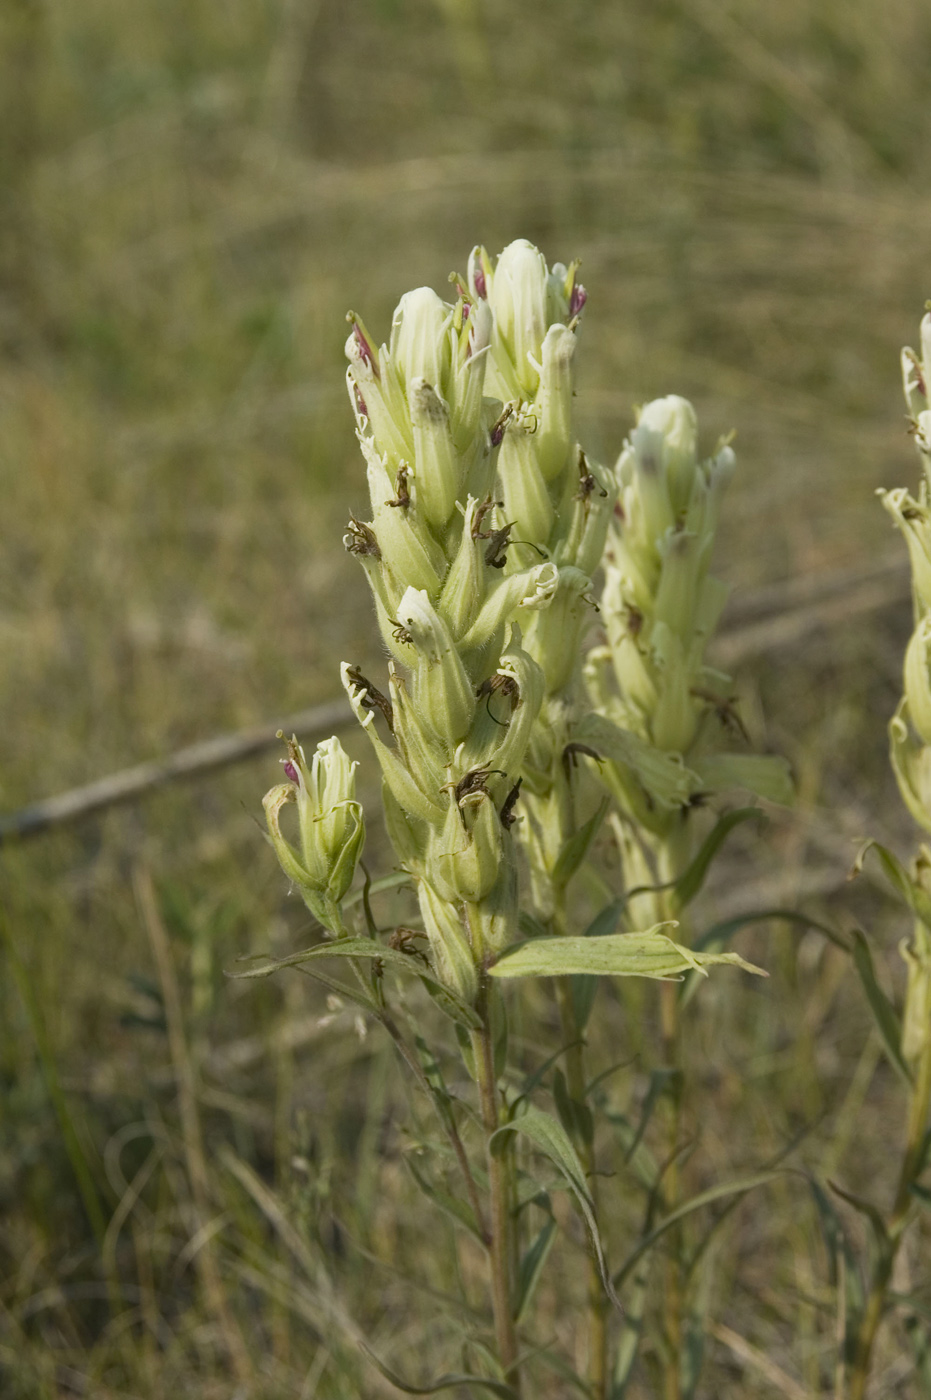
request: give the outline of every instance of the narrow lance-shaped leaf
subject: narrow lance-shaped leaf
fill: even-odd
[[[714,965],[730,965],[763,976],[768,974],[733,953],[697,953],[676,943],[657,930],[676,925],[660,924],[647,932],[609,935],[600,938],[564,937],[532,940],[505,951],[489,971],[492,976],[506,978],[556,976],[585,973],[600,976],[637,976],[660,980],[673,979],[692,969],[705,973],[707,967]]]
[[[694,952],[716,951],[727,944],[733,935],[749,925],[778,920],[799,926],[803,930],[811,928],[821,933],[833,944],[849,954],[853,949],[847,938],[831,927],[797,911],[778,909],[752,911],[714,925],[694,940],[691,947]],[[700,985],[700,977],[693,973],[686,981],[680,992],[680,1004],[684,1007],[689,1003]]]
[[[390,1368],[361,1340],[358,1345],[368,1359],[389,1382],[405,1394],[419,1396],[429,1396],[445,1390],[467,1387],[487,1391],[503,1400],[519,1400],[517,1393],[512,1387],[501,1381],[468,1374],[445,1374],[424,1386],[419,1386],[411,1384]]]
[[[549,1159],[557,1168],[574,1196],[588,1228],[591,1243],[608,1297],[616,1307],[620,1308],[608,1271],[594,1210],[594,1206],[581,1163],[569,1137],[560,1123],[549,1115],[531,1107],[526,1113],[499,1128],[488,1141],[491,1151],[503,1151],[503,1135],[508,1132],[516,1132],[528,1137]]]
[[[552,878],[555,888],[564,889],[583,862],[610,806],[609,798],[604,798],[591,818],[570,837],[561,850],[555,865]]]
[[[440,1007],[455,1021],[471,1029],[480,1029],[481,1021],[477,1014],[463,999],[428,973],[419,959],[365,938],[344,938],[327,942],[249,970],[228,975],[240,979],[251,979],[268,976],[280,970],[292,967],[304,967],[308,962],[330,958],[347,958],[376,959],[386,965],[420,977]]]
[[[876,841],[870,840],[865,843],[859,851],[853,866],[852,874],[860,874],[866,857],[870,850],[875,850],[886,874],[896,891],[910,909],[931,930],[931,897],[909,874],[904,866],[890,850]]]
[[[427,1199],[456,1224],[465,1228],[484,1248],[485,1245],[473,1211],[469,1204],[460,1197],[455,1196],[428,1181],[410,1155],[406,1154],[404,1160],[416,1184]]]
[[[762,820],[764,815],[759,808],[748,807],[738,809],[722,814],[686,870],[676,881],[673,887],[671,902],[673,912],[678,913],[694,899],[701,889],[712,861],[731,831],[737,826],[751,819]]]
[[[886,1052],[893,1066],[909,1086],[912,1081],[912,1075],[901,1051],[901,1023],[898,1014],[877,981],[868,943],[863,933],[855,929],[853,933],[853,961],[862,984]]]
[[[720,1199],[736,1194],[742,1194],[777,1178],[782,1172],[775,1170],[749,1176],[711,1188],[686,1202],[663,1218],[640,1242],[613,1277],[614,1287],[619,1288],[642,1256],[672,1227],[692,1213]]]
[[[528,1313],[532,1298],[557,1232],[556,1220],[548,1219],[544,1224],[532,1243],[521,1259],[518,1272],[515,1308],[515,1320],[518,1326],[524,1321]]]

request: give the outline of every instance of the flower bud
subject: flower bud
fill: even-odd
[[[431,288],[421,287],[403,295],[393,315],[389,354],[402,384],[409,390],[415,379],[423,379],[440,394],[444,393],[451,368],[451,347],[449,333],[452,321],[451,310]]]
[[[296,738],[287,741],[289,756],[284,769],[289,782],[269,791],[264,802],[270,835],[282,867],[299,888],[315,916],[332,931],[339,931],[338,905],[349,890],[364,843],[365,834],[362,807],[355,799],[355,762],[350,762],[336,737],[319,743],[310,766]],[[280,831],[280,809],[291,800],[297,805],[301,849],[296,850]]]
[[[451,797],[443,827],[433,833],[427,859],[428,878],[440,894],[451,903],[463,901],[472,905],[490,893],[498,876],[504,835],[496,805],[480,774],[467,775],[457,784],[452,786]],[[457,796],[458,789],[470,779],[476,784],[461,796]]]
[[[890,491],[877,491],[883,505],[892,516],[905,539],[910,559],[913,587],[918,608],[921,613],[931,610],[931,509],[922,501],[916,501],[905,488],[897,488]]]
[[[407,631],[416,655],[414,670],[414,700],[420,714],[438,737],[455,745],[464,739],[471,725],[476,703],[469,677],[446,625],[432,606],[426,593],[409,587],[399,606],[399,621]]]
[[[890,750],[891,762],[901,795],[913,818],[925,830],[931,832],[931,747],[916,740],[910,726],[907,699],[903,698],[889,724]]]
[[[926,614],[918,623],[907,647],[904,665],[904,687],[910,720],[924,744],[931,745],[931,614]]]
[[[440,897],[427,880],[423,879],[418,882],[418,896],[421,913],[429,940],[435,966],[442,980],[470,1004],[474,1001],[478,986],[477,972],[471,948],[466,937],[458,907]]]

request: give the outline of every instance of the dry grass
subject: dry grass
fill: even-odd
[[[720,568],[738,587],[854,562],[891,543],[872,488],[915,478],[902,418],[896,358],[931,290],[928,273],[931,16],[920,0],[845,0],[766,6],[756,0],[486,5],[480,0],[286,0],[175,4],[10,0],[0,17],[0,801],[5,809],[221,730],[333,695],[339,659],[375,657],[363,584],[339,548],[340,524],[363,491],[342,385],[343,314],[352,305],[382,328],[399,292],[462,267],[471,244],[529,236],[552,258],[581,255],[589,291],[579,406],[594,454],[616,452],[636,402],[673,389],[694,399],[709,440],[735,425],[741,469],[725,527]],[[323,1035],[318,994],[298,979],[242,988],[221,975],[241,953],[294,946],[301,927],[253,818],[274,766],[263,761],[1,856],[0,891],[22,976],[0,981],[0,1382],[9,1397],[364,1396],[393,1393],[359,1357],[357,1328],[409,1375],[457,1360],[457,1331],[438,1303],[462,1275],[477,1308],[473,1262],[436,1233],[404,1171],[410,1113],[401,1072],[375,1037],[360,1042],[346,1013]],[[896,1102],[892,1077],[866,1044],[867,1018],[845,966],[813,938],[775,932],[746,945],[774,971],[765,989],[714,983],[693,1006],[697,1089],[705,1095],[694,1187],[763,1162],[807,1127],[795,1159],[881,1193]],[[843,852],[823,832],[910,838],[886,771],[885,736],[908,619],[886,613],[868,629],[839,627],[800,653],[770,656],[740,678],[750,712],[797,764],[806,812],[740,852],[708,897],[707,918],[747,879],[778,881],[780,896],[843,884]],[[813,1396],[829,1385],[832,1294],[814,1214],[790,1184],[740,1206],[717,1249],[706,1395],[780,1394],[780,1372]],[[180,986],[183,1040],[166,1036],[166,1001],[132,886],[136,870],[151,871]],[[634,1054],[648,995],[605,996],[604,1061]],[[543,1296],[541,1320],[571,1353],[577,1343],[560,1268]],[[92,1181],[107,1228],[104,1272],[76,1183],[76,1159]],[[877,1395],[914,1395],[893,1337],[881,1357]],[[869,890],[856,911],[893,944],[901,930]],[[615,1106],[643,1098],[643,1061],[611,1082]],[[191,1177],[191,1093],[205,1144],[207,1183]],[[641,1200],[629,1195],[611,1225],[617,1237],[637,1221]],[[527,1014],[526,1055],[540,1050],[552,1028]],[[54,1107],[55,1076],[73,1131],[71,1150]],[[565,1393],[541,1372],[539,1395]],[[24,1011],[23,978],[42,1016]],[[177,1100],[190,1070],[186,1123]]]

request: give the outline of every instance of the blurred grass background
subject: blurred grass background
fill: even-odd
[[[931,292],[931,10],[920,0],[597,0],[365,0],[7,1],[0,12],[0,800],[4,811],[185,743],[334,696],[341,658],[379,666],[362,577],[340,549],[341,524],[365,499],[343,380],[344,313],[352,306],[382,335],[401,292],[464,267],[471,245],[528,237],[552,260],[581,257],[588,290],[578,404],[584,439],[596,457],[616,454],[637,403],[669,391],[693,398],[708,445],[733,426],[740,467],[723,527],[718,570],[736,589],[872,560],[896,545],[873,488],[914,482],[918,465],[905,432],[897,358]],[[0,1383],[9,1397],[215,1395],[351,1397],[397,1393],[359,1358],[353,1327],[364,1326],[397,1367],[421,1378],[457,1349],[456,1326],[433,1300],[372,1260],[402,1250],[422,1288],[441,1296],[475,1265],[438,1238],[404,1172],[406,1088],[387,1047],[356,1035],[347,1012],[321,1030],[324,1003],[309,983],[229,984],[221,972],[247,951],[299,947],[302,927],[255,820],[277,765],[263,759],[1,854],[0,885],[8,935],[0,1002]],[[694,1006],[696,1077],[708,1097],[697,1185],[762,1161],[808,1123],[804,1160],[882,1190],[897,1103],[846,966],[814,940],[776,934],[747,947],[774,971],[767,988],[707,987]],[[746,665],[738,679],[760,734],[790,754],[819,830],[910,840],[886,767],[885,740],[909,619],[903,606]],[[827,1264],[815,1222],[786,1189],[739,1213],[720,1255],[712,1311],[816,1395],[830,1370]],[[752,846],[717,884],[724,905],[740,887],[794,891],[842,884],[846,855],[798,817]],[[780,1394],[779,1386],[721,1336],[709,1342],[706,1395]],[[579,1345],[558,1270],[542,1308],[569,1353]],[[856,911],[893,947],[904,931],[867,892]],[[911,1373],[889,1342],[881,1395],[913,1395]],[[636,1050],[635,1032],[615,1014],[604,1055]],[[638,1062],[615,1088],[639,1101],[645,1080]],[[637,1225],[637,1202],[619,1211],[619,1231]],[[172,1036],[173,977],[183,1039]]]

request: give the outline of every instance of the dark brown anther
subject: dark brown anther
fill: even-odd
[[[416,947],[416,940],[426,939],[427,935],[422,931],[402,926],[398,926],[388,939],[388,948],[420,960],[429,967],[429,960],[423,951]]]
[[[473,540],[480,538],[487,538],[487,535],[482,533],[482,528],[485,518],[490,511],[497,507],[503,508],[503,502],[493,500],[490,495],[476,509],[471,530],[471,536]]]
[[[498,529],[480,533],[479,538],[487,539],[489,543],[484,554],[485,563],[494,568],[501,569],[506,565],[506,557],[504,552],[510,543],[510,532],[516,522],[511,521]]]
[[[380,559],[382,554],[375,533],[369,525],[351,517],[347,527],[347,531],[344,542],[349,553],[361,556],[369,556]]]
[[[505,406],[501,414],[491,428],[490,437],[492,447],[499,447],[503,439],[507,424],[513,415],[515,410],[515,403],[510,403]]]
[[[700,687],[692,687],[689,692],[693,697],[703,700],[713,708],[721,724],[732,733],[736,733],[749,743],[750,737],[736,709],[737,696],[733,696],[728,698],[722,697],[710,690]]]
[[[480,699],[486,697],[486,710],[489,716],[494,722],[502,727],[508,727],[509,721],[497,720],[490,710],[490,704],[492,696],[499,695],[509,700],[512,715],[520,702],[520,695],[519,686],[516,678],[505,673],[496,672],[481,683],[476,689],[476,697]]]
[[[404,644],[413,644],[414,640],[409,628],[396,620],[388,619],[393,629],[392,634],[395,641]]]
[[[919,507],[905,507],[902,512],[902,517],[906,520],[921,520],[923,517],[923,513]],[[919,427],[915,423],[910,431],[917,433]]]
[[[572,771],[578,767],[578,755],[584,755],[593,759],[600,765],[603,761],[602,756],[594,749],[583,743],[571,742],[563,749],[562,762],[567,781]]]
[[[513,814],[513,810],[519,797],[523,778],[519,778],[507,796],[500,811],[500,820],[503,827],[508,830],[520,819]]]
[[[444,785],[444,790],[452,790],[455,802],[460,809],[461,820],[465,826],[465,815],[461,808],[462,801],[471,794],[480,793],[492,798],[486,786],[486,780],[493,772],[502,776],[507,776],[504,771],[490,768],[478,768],[469,771],[455,784],[451,783]]]
[[[627,604],[624,609],[627,621],[627,629],[630,636],[636,639],[639,635],[643,627],[644,619],[642,612],[638,608],[631,604]]]
[[[596,479],[589,467],[585,453],[580,447],[578,459],[578,467],[580,482],[577,499],[587,502],[597,488],[602,498],[606,498],[608,493],[606,489],[599,487]]]
[[[393,718],[393,710],[390,700],[379,691],[361,672],[358,667],[348,667],[346,673],[350,681],[355,688],[363,692],[361,703],[362,708],[371,711],[377,710],[382,713],[390,730],[394,733]]]
[[[399,467],[395,484],[396,498],[388,501],[387,505],[394,508],[407,508],[411,502],[408,480],[409,480],[409,468],[406,464]]]

